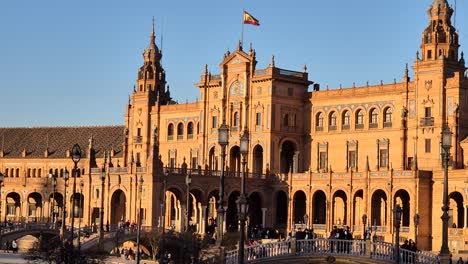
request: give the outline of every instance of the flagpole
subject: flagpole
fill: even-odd
[[[242,23],[241,38],[241,46],[243,46],[243,42],[244,26],[244,14],[245,10],[243,8],[242,17]]]

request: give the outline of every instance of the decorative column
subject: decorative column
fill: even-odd
[[[468,205],[464,205],[464,219],[462,228],[466,228],[467,226],[466,222],[467,223],[468,210],[467,212],[468,208]]]
[[[207,206],[203,206],[202,204],[201,209],[202,207],[201,216],[201,232],[199,233],[204,234],[205,234],[206,226],[206,212]]]
[[[265,228],[266,224],[265,226],[266,222],[266,214],[267,208],[261,208],[262,212],[262,227]]]

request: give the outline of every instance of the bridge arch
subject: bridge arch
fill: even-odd
[[[42,195],[37,192],[33,192],[28,195],[27,201],[28,205],[27,210],[27,215],[29,219],[30,220],[35,221],[39,218],[43,216]]]

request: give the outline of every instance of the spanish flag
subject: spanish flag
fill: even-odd
[[[249,24],[253,25],[258,26],[260,25],[259,20],[258,20],[248,13],[249,12],[243,11],[243,23],[245,24]]]

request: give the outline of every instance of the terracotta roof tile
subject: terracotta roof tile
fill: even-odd
[[[49,158],[66,158],[66,151],[70,149],[75,143],[79,143],[85,158],[89,144],[89,139],[93,136],[93,146],[96,152],[96,157],[102,157],[105,150],[110,150],[114,147],[115,157],[122,157],[122,145],[124,142],[124,126],[91,126],[89,127],[44,127],[22,128],[0,128],[0,152],[3,146],[4,158],[21,158],[24,149],[27,153],[26,158],[44,158],[44,154],[47,148],[49,149]]]

